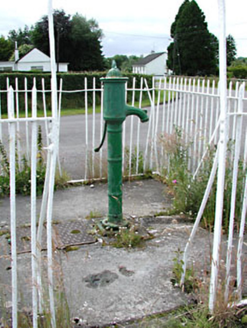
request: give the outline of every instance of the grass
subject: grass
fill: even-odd
[[[72,108],[74,107],[67,109],[61,109],[61,116],[84,115],[85,115],[85,107],[81,108]],[[144,99],[142,99],[141,107],[143,108],[150,107],[151,105],[148,97],[144,97]],[[38,117],[42,117],[45,115],[44,114],[43,110],[39,109],[37,111],[37,115]],[[96,105],[95,108],[95,113],[101,113],[101,105]],[[160,92],[160,104],[162,104],[164,96],[164,92],[162,89]],[[90,104],[90,106],[88,106],[88,113],[89,115],[93,113],[93,108]],[[19,116],[21,118],[25,118],[25,112],[21,110],[20,109]],[[6,119],[8,118],[8,114],[6,113],[2,113],[1,117],[2,119]],[[52,116],[52,114],[51,110],[47,110],[47,117]],[[158,96],[158,92],[156,89],[155,96],[155,100],[157,103]],[[139,101],[135,101],[134,105],[135,107],[139,107]],[[31,110],[29,110],[28,115],[28,117],[32,117]],[[166,102],[168,102],[168,92],[166,92]]]

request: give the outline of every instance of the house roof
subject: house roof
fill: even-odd
[[[50,60],[50,58],[45,54],[38,49],[36,48],[32,48],[34,49],[29,50],[24,56],[17,61],[18,62],[41,62],[39,61],[45,62],[49,62]]]
[[[50,62],[50,57],[48,56],[44,53],[38,49],[36,48],[32,48],[34,49],[29,50],[23,57],[19,59],[16,63],[26,63],[24,62],[30,63],[30,62],[34,63],[39,62]],[[59,62],[59,64],[70,64],[67,62]]]
[[[147,64],[157,58],[165,53],[166,52],[162,52],[158,53],[153,53],[141,59],[132,66],[143,66]]]

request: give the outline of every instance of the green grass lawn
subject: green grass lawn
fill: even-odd
[[[85,107],[81,108],[61,109],[61,116],[82,115],[86,114],[85,113]],[[141,107],[143,108],[151,106],[150,101],[147,97],[142,100],[142,105]],[[160,92],[160,104],[163,104],[164,92],[162,89]],[[38,110],[37,112],[37,116],[39,117],[43,117],[45,115],[44,114],[43,110]],[[101,105],[96,105],[95,108],[95,113],[100,113],[101,109]],[[92,114],[93,110],[92,106],[88,106],[88,114]],[[24,118],[26,114],[22,111],[20,111],[19,116],[20,118]],[[155,100],[157,104],[158,96],[158,92],[156,89],[155,96]],[[8,114],[3,113],[1,117],[4,119],[8,118]],[[51,116],[52,114],[50,110],[47,110],[47,116]],[[139,101],[135,101],[135,107],[139,107]],[[166,103],[168,100],[168,91],[166,94]],[[31,110],[29,110],[29,117],[31,117]],[[173,98],[175,95],[175,93],[173,93]],[[130,101],[128,104],[130,105]]]

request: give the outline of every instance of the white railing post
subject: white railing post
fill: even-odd
[[[25,126],[26,144],[26,158],[29,163],[30,161],[30,157],[29,152],[30,154],[29,143],[29,122],[27,121],[25,122]],[[25,108],[25,117],[28,118],[28,88],[27,79],[25,76],[24,83],[24,90]]]
[[[20,170],[21,166],[21,154],[20,137],[20,125],[18,119],[17,121],[16,131],[17,133],[17,145],[18,163],[18,167]],[[18,82],[18,78],[15,78],[15,96],[16,114],[16,118],[19,119],[19,91]]]
[[[47,209],[47,246],[48,268],[49,298],[50,302],[51,322],[52,328],[56,328],[56,318],[54,298],[53,271],[53,260],[52,237],[52,218],[53,198],[55,177],[56,165],[57,154],[59,139],[59,131],[57,97],[56,65],[55,58],[55,47],[54,28],[53,15],[52,0],[48,0],[48,15],[49,35],[50,47],[51,69],[51,77],[52,103],[52,115],[53,119],[52,130],[52,143],[50,151],[52,152],[51,160],[51,164],[49,180],[49,191]]]
[[[18,291],[17,286],[17,262],[16,227],[16,183],[15,179],[16,167],[15,149],[16,135],[16,122],[9,122],[9,133],[10,137],[9,140],[9,144],[10,174],[10,210],[11,242],[11,259],[12,263],[11,267],[12,279],[12,328],[18,328],[18,310],[17,295]],[[8,91],[8,119],[14,119],[14,95],[13,88],[9,86]]]
[[[35,82],[34,80],[34,85],[32,91],[32,117],[34,120],[32,123],[31,151],[31,244],[32,280],[32,296],[33,318],[33,328],[37,328],[38,326],[37,317],[38,313],[37,300],[37,249],[36,226],[37,221],[36,216],[36,192],[37,158],[37,120],[36,122],[37,114],[37,91]]]
[[[227,112],[227,106],[226,63],[226,43],[225,14],[225,0],[218,0],[219,7],[220,35],[219,42],[220,40],[220,50],[219,54],[220,60],[220,128],[219,151],[218,170],[217,184],[216,205],[215,215],[214,234],[213,255],[212,253],[211,272],[210,288],[209,301],[209,311],[213,313],[215,305],[217,289],[218,278],[219,262],[219,254],[220,250],[223,208],[224,189],[225,179],[225,162],[226,158],[227,138],[227,125],[226,127],[227,120],[226,116]]]
[[[95,105],[96,99],[95,91],[96,87],[96,85],[95,76],[93,79],[93,95],[92,102],[93,100],[92,109],[92,117],[93,115],[92,124],[92,175],[94,178],[95,168],[95,151],[94,153],[95,145],[95,113],[96,107],[95,109],[96,103]]]
[[[87,79],[85,76],[84,80],[85,98],[84,97],[85,101],[85,147],[85,181],[88,177],[88,98],[87,83]]]
[[[131,115],[130,120],[130,136],[129,153],[129,177],[131,176],[132,158],[132,154],[133,136],[133,129],[134,119],[133,115]],[[135,91],[136,79],[134,76],[132,83],[132,106],[134,106],[135,102]]]

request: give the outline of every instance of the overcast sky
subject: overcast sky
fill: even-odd
[[[64,9],[65,13],[73,15],[77,12],[88,19],[95,18],[98,22],[100,27],[103,31],[105,36],[102,41],[104,56],[112,56],[116,54],[137,55],[147,55],[153,50],[157,52],[165,51],[170,42],[170,27],[174,19],[183,0],[154,0],[150,1],[130,0],[119,1],[107,0],[98,1],[88,0],[84,1],[80,0],[53,0],[53,9]],[[0,34],[7,36],[9,30],[14,29],[22,28],[26,25],[30,26],[40,20],[42,16],[47,14],[47,0],[14,0],[10,1],[2,1],[0,16]],[[242,56],[247,57],[247,0],[226,0],[226,8],[227,34],[231,34],[235,38],[237,46],[237,56]],[[196,0],[199,6],[205,14],[208,25],[209,31],[219,37],[218,8],[218,0]]]

